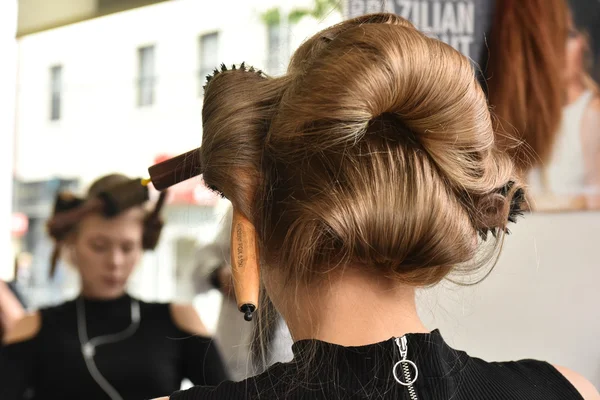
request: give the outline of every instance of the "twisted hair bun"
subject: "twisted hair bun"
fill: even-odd
[[[487,238],[488,231],[501,238],[510,216],[518,212],[518,206],[511,207],[513,197],[522,192],[509,158],[497,150],[489,108],[469,60],[451,47],[418,31],[405,19],[388,13],[352,19],[318,33],[298,49],[285,76],[273,80],[238,70],[221,73],[211,81],[206,89],[202,154],[206,182],[222,191],[237,207],[252,220],[259,231],[265,261],[294,277],[314,278],[320,270],[339,264],[362,266],[417,285],[430,285],[440,280],[455,266],[470,262],[478,251],[477,235]]]

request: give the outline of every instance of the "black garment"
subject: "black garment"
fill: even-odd
[[[393,338],[384,342],[360,347],[344,347],[312,340],[300,341],[293,345],[294,359],[291,363],[276,364],[263,374],[238,383],[226,382],[216,388],[196,387],[172,394],[171,400],[255,399],[320,400],[353,399],[387,399],[410,400],[409,391],[394,379],[393,366],[401,359],[399,347]],[[418,376],[414,384],[415,394],[419,400],[558,400],[583,399],[576,389],[554,368],[545,362],[526,360],[515,362],[489,363],[450,348],[437,330],[429,334],[407,334],[407,359],[413,361],[418,369]],[[314,356],[309,364],[303,360],[310,359],[314,349]],[[402,368],[398,368],[398,375],[402,377]],[[411,378],[415,376],[414,370],[411,370]]]
[[[167,395],[180,388],[182,379],[189,378],[194,384],[215,385],[228,378],[220,356],[210,338],[197,337],[181,330],[174,324],[168,304],[145,303],[140,301],[141,322],[134,335],[120,342],[97,346],[94,359],[98,369],[106,379],[119,393],[124,400],[143,400]],[[81,352],[78,334],[75,301],[70,301],[55,307],[41,310],[42,327],[34,339],[0,348],[0,400],[14,400],[26,398],[38,399],[85,400],[105,400],[109,398],[90,375]],[[124,296],[118,299],[109,301],[84,300],[89,340],[97,336],[121,332],[131,324],[131,297]]]

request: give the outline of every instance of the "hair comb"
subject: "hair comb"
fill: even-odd
[[[512,223],[516,223],[518,218],[524,215],[523,207],[522,207],[526,200],[525,192],[523,188],[519,188],[514,194],[511,200],[508,221]],[[501,194],[506,197],[516,182],[510,181],[501,189]]]
[[[516,223],[518,218],[524,215],[523,205],[526,200],[525,192],[523,188],[519,188],[514,193],[510,203],[509,213],[507,219],[508,223]],[[488,233],[491,233],[494,238],[496,238],[501,228],[497,227],[492,228],[483,228],[478,231],[480,237],[485,241],[488,237]],[[515,183],[514,181],[510,181],[498,191],[502,196],[507,197]],[[505,227],[503,231],[507,234],[511,233],[509,229]]]
[[[208,85],[212,79],[221,73],[228,71],[234,71],[236,70],[254,73],[262,77],[266,77],[265,76],[262,70],[257,70],[252,66],[247,67],[244,61],[237,68],[235,63],[229,70],[223,62],[220,66],[220,69],[216,68],[214,69],[213,73],[206,76],[206,82],[203,88],[205,89]]]
[[[155,189],[161,191],[179,183],[197,176],[202,173],[202,167],[200,157],[199,147],[164,161],[156,164],[148,168],[150,179]],[[262,70],[258,70],[251,66],[247,66],[245,61],[238,65],[233,64],[230,70],[223,62],[219,68],[214,69],[213,73],[206,76],[206,83],[203,88],[206,88],[213,78],[226,71],[243,71],[256,74],[259,76],[266,78]],[[210,189],[217,191],[214,187]]]

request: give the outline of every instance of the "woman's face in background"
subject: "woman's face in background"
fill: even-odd
[[[569,30],[566,47],[566,59],[565,78],[567,82],[571,82],[581,80],[585,72],[585,54],[587,50],[587,40],[585,36],[582,32],[578,31],[574,24],[570,20],[569,25]]]
[[[80,222],[74,238],[71,259],[80,273],[83,295],[90,298],[109,299],[121,296],[125,291],[128,280],[134,268],[139,261],[143,253],[142,245],[143,223],[144,214],[142,208],[135,208],[127,211],[114,218],[108,219],[96,214],[88,216]]]

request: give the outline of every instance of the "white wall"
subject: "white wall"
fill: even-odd
[[[17,172],[26,179],[42,179],[52,175],[79,176],[86,182],[113,169],[132,175],[143,175],[157,153],[182,152],[197,146],[200,142],[201,122],[200,118],[201,100],[197,93],[197,41],[200,34],[219,29],[223,31],[223,43],[231,42],[229,30],[250,19],[247,9],[232,7],[227,21],[213,16],[224,11],[222,2],[175,1],[163,3],[80,23],[25,37],[19,43],[20,61]],[[154,43],[158,79],[153,106],[140,109],[136,105],[137,48]],[[49,68],[55,64],[63,65],[64,98],[60,122],[49,121]],[[245,48],[256,54],[256,46],[244,42],[249,37],[241,35],[236,46],[224,46],[220,59],[228,60],[240,50],[242,58]]]
[[[2,54],[2,62],[0,62],[0,189],[0,250],[0,279],[10,279],[13,273],[12,268],[14,261],[14,253],[12,248],[11,233],[12,194],[13,164],[13,148],[15,97],[15,83],[17,64],[17,46],[15,38],[17,26],[17,0],[12,0],[0,2],[0,54]]]
[[[600,212],[564,214],[538,214],[528,215],[510,230],[514,233],[507,238],[501,259],[488,279],[474,287],[462,288],[446,283],[422,294],[420,301],[421,314],[429,328],[439,328],[445,338],[454,346],[486,360],[509,360],[525,358],[541,359],[573,369],[590,379],[596,386],[600,387],[600,256],[598,249],[600,243]]]
[[[201,34],[220,31],[219,61],[228,64],[244,62],[262,68],[266,65],[267,47],[266,27],[260,19],[261,12],[283,1],[279,0],[252,2],[241,0],[222,2],[178,0],[145,7],[27,36],[19,40],[18,127],[17,174],[24,179],[42,179],[54,175],[81,178],[86,183],[99,175],[116,170],[132,175],[143,175],[157,153],[178,153],[199,146],[201,138],[201,114],[202,98],[198,96],[198,38]],[[137,51],[140,46],[155,44],[156,71],[158,78],[153,107],[140,108],[136,106]],[[49,67],[62,64],[64,94],[60,121],[49,121]],[[320,28],[317,22],[305,19],[292,32],[292,48]],[[310,4],[310,0],[290,1],[295,6]]]

